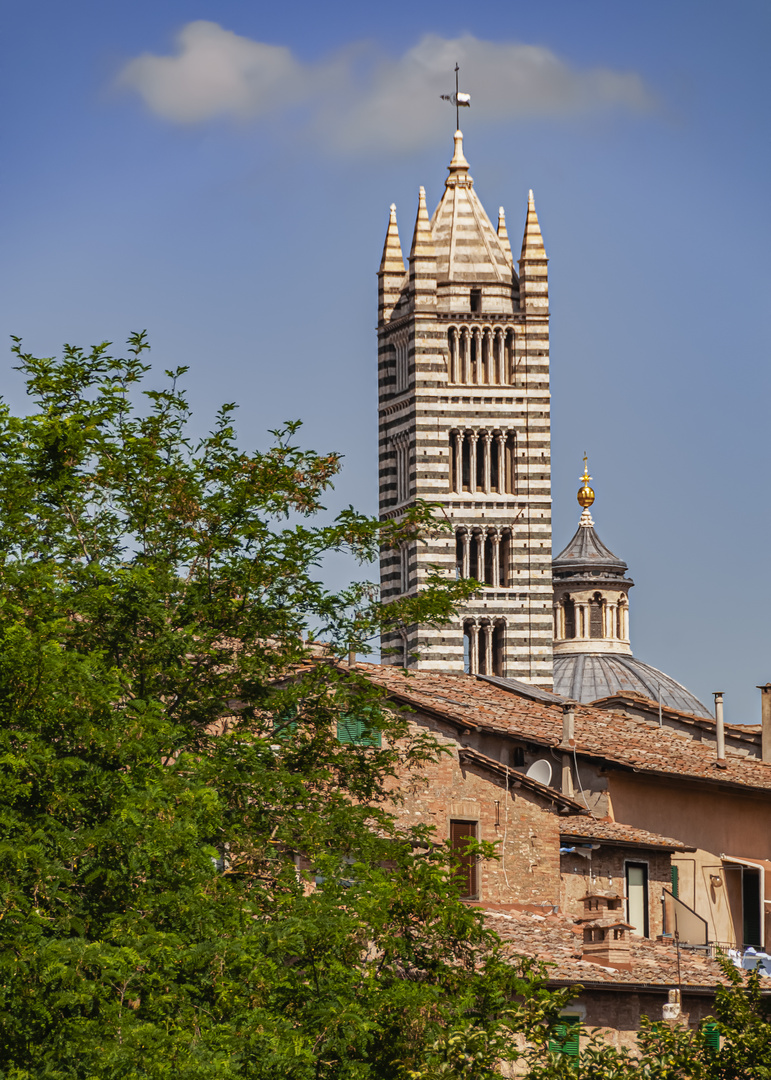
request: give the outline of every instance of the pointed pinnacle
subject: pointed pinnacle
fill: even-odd
[[[419,190],[419,204],[410,254],[410,259],[417,257],[435,257],[435,251],[426,204],[425,188],[421,186]]]
[[[534,201],[532,188],[529,192],[527,215],[521,253],[520,262],[532,260],[545,260],[546,256],[541,232]]]
[[[396,205],[391,203],[389,222],[379,272],[384,273],[390,273],[403,275],[406,271],[401,247],[396,215]]]
[[[506,225],[504,207],[499,207],[498,223],[497,228],[497,234],[505,253],[509,263],[513,265],[513,257]]]

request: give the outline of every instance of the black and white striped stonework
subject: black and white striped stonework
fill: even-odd
[[[422,188],[408,267],[404,264],[393,207],[379,274],[378,370],[380,515],[397,518],[417,498],[440,504],[443,530],[405,549],[381,552],[381,586],[384,600],[418,589],[433,565],[450,575],[475,576],[485,584],[450,627],[414,626],[383,640],[383,661],[431,670],[470,671],[523,679],[544,686],[552,686],[552,615],[548,286],[547,262],[531,192],[518,275],[514,268],[502,212],[496,233],[474,191],[459,132],[443,198],[430,222]]]

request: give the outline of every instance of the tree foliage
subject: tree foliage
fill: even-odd
[[[278,429],[269,450],[246,453],[237,446],[232,404],[218,410],[211,432],[194,439],[180,368],[158,389],[148,388],[145,335],[135,335],[125,359],[66,346],[61,358],[36,358],[15,345],[31,408],[19,417],[0,403],[0,1076],[12,1080],[281,1080],[480,1080],[502,1074],[502,1062],[514,1062],[534,1080],[568,1077],[732,1080],[768,1076],[769,1019],[757,978],[719,993],[717,1007],[724,1048],[716,1055],[702,1033],[649,1024],[641,1034],[641,1060],[594,1040],[578,1064],[546,1048],[575,989],[549,990],[542,966],[505,956],[477,912],[460,902],[447,853],[425,827],[399,828],[392,812],[400,778],[440,752],[431,740],[417,735],[345,656],[368,651],[373,635],[423,622],[443,623],[476,584],[433,575],[419,595],[383,605],[372,585],[356,583],[334,595],[320,583],[319,565],[327,552],[347,552],[365,564],[384,546],[415,542],[438,524],[430,506],[419,505],[397,522],[380,523],[350,509],[319,525],[322,500],[341,466],[338,456],[301,449],[295,422]],[[338,740],[338,723],[367,736],[351,741]]]
[[[209,434],[193,439],[181,369],[167,373],[162,389],[148,388],[145,335],[135,335],[125,358],[66,346],[61,358],[37,358],[15,347],[31,404],[25,416],[0,407],[0,1068],[12,1080],[83,1078],[410,1078],[491,1076],[499,1060],[518,1056],[513,1031],[538,1038],[570,994],[547,992],[540,968],[504,961],[478,914],[459,902],[445,853],[423,829],[399,830],[391,813],[396,777],[438,752],[430,741],[410,734],[407,724],[343,658],[350,648],[364,653],[377,630],[445,620],[474,585],[433,576],[419,596],[382,606],[373,587],[356,583],[335,596],[319,583],[319,561],[330,551],[349,552],[362,563],[437,526],[430,507],[419,506],[398,522],[381,524],[349,509],[325,525],[314,518],[341,464],[337,456],[300,449],[294,422],[275,432],[271,449],[247,454],[236,443],[232,404],[221,407]],[[347,745],[337,740],[337,722],[355,715],[381,737]],[[325,650],[307,644],[310,631],[325,638]]]

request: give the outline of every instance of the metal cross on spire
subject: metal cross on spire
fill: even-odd
[[[440,95],[441,99],[450,102],[456,106],[456,130],[460,130],[459,117],[459,107],[471,107],[470,94],[459,92],[459,66],[456,61],[455,70],[455,81],[456,85],[455,94],[444,94]]]

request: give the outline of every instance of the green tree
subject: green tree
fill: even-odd
[[[430,740],[416,736],[357,670],[340,662],[350,649],[365,653],[375,632],[423,621],[443,622],[474,585],[433,576],[419,596],[382,606],[373,587],[356,583],[335,596],[318,581],[318,564],[328,551],[346,551],[362,562],[436,525],[430,507],[419,506],[398,523],[379,523],[348,509],[328,525],[312,521],[341,463],[296,446],[297,424],[284,425],[267,452],[246,453],[236,446],[232,404],[221,407],[210,433],[194,440],[179,368],[159,389],[144,389],[146,340],[136,335],[125,358],[66,346],[59,360],[16,351],[31,403],[27,416],[0,409],[0,1075],[10,1078],[344,1078],[489,1077],[501,1059],[516,1058],[514,1031],[539,1039],[571,993],[548,993],[540,968],[505,961],[478,914],[458,901],[445,855],[424,829],[399,830],[390,811],[397,776],[438,752]],[[353,716],[371,737],[340,743],[336,724]],[[310,630],[324,637],[324,650],[307,644]]]

